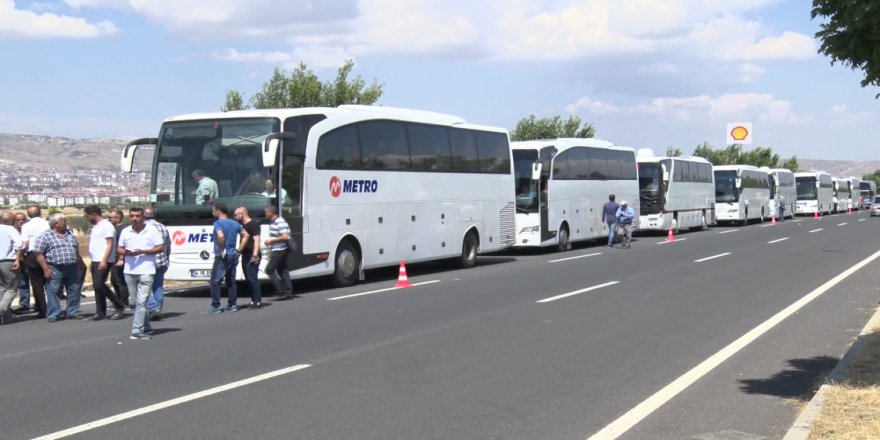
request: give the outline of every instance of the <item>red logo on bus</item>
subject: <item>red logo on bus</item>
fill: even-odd
[[[185,243],[187,238],[185,232],[179,230],[173,233],[172,240],[174,244],[179,246],[184,244]]]
[[[343,187],[341,180],[337,176],[333,176],[330,181],[329,186],[331,197],[338,198],[342,191]]]

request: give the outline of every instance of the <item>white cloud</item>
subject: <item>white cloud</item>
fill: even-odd
[[[302,62],[314,69],[337,68],[343,64],[346,59],[354,59],[353,55],[340,48],[316,47],[305,49],[296,48],[293,52],[240,52],[232,48],[221,51],[216,51],[211,55],[216,59],[226,61],[240,62],[254,64],[261,64],[280,65],[287,69],[294,69]]]
[[[748,63],[739,65],[737,69],[739,76],[740,80],[745,83],[753,82],[754,81],[765,74],[766,70],[754,64]]]
[[[877,126],[880,122],[880,115],[875,111],[850,112],[847,105],[843,104],[831,105],[828,112],[830,113],[829,119],[831,127],[850,127],[860,125],[866,125]]]
[[[61,38],[96,38],[114,34],[120,31],[113,23],[107,20],[96,23],[92,23],[80,18],[49,13],[39,13],[27,10],[16,9],[14,0],[0,0],[0,39],[38,39]]]
[[[588,97],[583,97],[576,102],[567,106],[566,107],[566,111],[571,114],[579,113],[581,110],[585,110],[593,114],[605,115],[617,113],[621,110],[616,106],[598,101],[593,100]]]

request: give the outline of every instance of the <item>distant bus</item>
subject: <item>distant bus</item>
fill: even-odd
[[[825,172],[816,170],[807,172],[799,172],[795,173],[797,196],[796,214],[830,213],[832,208],[833,196],[833,180],[831,175]]]
[[[656,230],[667,230],[671,228],[676,232],[681,228],[691,228],[698,227],[704,230],[711,224],[715,224],[715,187],[713,169],[711,163],[700,157],[656,157],[650,154],[650,150],[639,150],[638,157],[640,214],[639,229]]]
[[[230,209],[244,205],[256,219],[263,221],[262,238],[268,236],[262,209],[273,205],[291,227],[292,250],[286,259],[293,278],[330,275],[336,285],[349,285],[362,278],[365,269],[453,257],[462,267],[474,266],[478,253],[496,251],[512,245],[515,237],[512,157],[506,129],[467,124],[459,117],[415,110],[362,106],[343,106],[331,108],[266,109],[196,114],[169,118],[162,124],[158,138],[134,140],[122,153],[122,169],[131,171],[134,152],[138,145],[155,145],[150,194],[158,216],[172,235],[171,265],[165,278],[181,280],[208,279],[214,258],[212,244],[212,204],[225,203]],[[211,198],[194,196],[197,183],[192,172],[199,169],[216,182],[217,194]]]
[[[575,139],[558,139],[512,142],[516,187],[516,247],[533,247],[554,246],[560,251],[568,250],[572,242],[597,238],[608,235],[601,222],[602,207],[608,200],[609,194],[615,194],[617,202],[627,200],[639,219],[638,184],[635,154],[632,148],[616,147],[610,142],[600,140],[579,138]]]
[[[861,196],[861,179],[854,177],[850,177],[846,180],[848,180],[850,189],[851,199],[851,206],[853,210],[859,211],[864,208],[863,198]]]
[[[869,180],[865,181],[861,181],[860,184],[861,194],[864,208],[870,208],[876,195],[877,195],[876,184],[874,181]]]
[[[770,180],[770,192],[771,204],[773,207],[773,216],[777,215],[780,199],[785,206],[784,215],[794,217],[796,208],[797,196],[794,173],[787,169],[769,169],[768,173]]]
[[[834,177],[832,183],[833,194],[832,199],[832,207],[831,211],[835,213],[848,211],[848,209],[852,209],[849,179]]]
[[[769,177],[767,172],[756,167],[747,165],[728,165],[714,167],[715,190],[715,209],[717,221],[741,222],[744,226],[751,220],[755,219],[763,222],[770,214],[770,200]]]

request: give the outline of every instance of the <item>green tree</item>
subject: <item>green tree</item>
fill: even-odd
[[[826,19],[814,36],[822,42],[818,52],[830,57],[832,65],[838,62],[853,70],[860,70],[865,74],[860,86],[865,87],[871,85],[880,86],[880,14],[880,0],[813,0],[812,19],[819,17]],[[879,92],[874,98],[880,98]]]
[[[225,103],[223,107],[221,107],[221,111],[224,112],[239,110],[244,110],[250,107],[244,103],[243,94],[239,91],[235,89],[228,89],[226,92],[226,96]]]
[[[587,123],[582,126],[582,118],[571,115],[564,121],[560,115],[539,119],[533,114],[528,117],[520,120],[511,134],[512,141],[522,141],[540,139],[569,138],[592,138],[595,134],[595,128],[591,123]]]
[[[354,64],[352,60],[348,60],[340,67],[334,80],[321,83],[317,75],[302,62],[298,66],[289,77],[283,69],[275,68],[270,79],[263,84],[262,90],[251,97],[250,104],[256,109],[278,108],[294,108],[315,106],[332,107],[345,104],[357,104],[370,105],[376,102],[383,93],[383,85],[374,79],[371,85],[367,86],[366,81],[359,75],[350,79]]]
[[[742,150],[741,144],[732,144],[723,149],[715,149],[707,142],[704,143],[696,147],[693,154],[694,156],[703,157],[711,163],[717,166],[721,165],[738,164]]]
[[[768,147],[757,147],[749,151],[742,151],[739,156],[738,163],[743,164],[752,165],[758,167],[766,167],[775,168],[779,166],[780,157],[778,154],[774,154],[772,148]]]
[[[797,172],[799,169],[799,164],[796,156],[792,156],[792,157],[788,159],[783,162],[781,168],[784,168],[789,170],[793,172]]]
[[[773,153],[772,147],[756,147],[748,151],[743,151],[742,144],[732,144],[722,149],[715,149],[707,142],[696,147],[693,155],[705,158],[714,165],[722,165],[741,164],[762,167],[778,168],[780,165],[780,155]],[[793,157],[783,163],[783,167],[788,168],[793,166],[796,170],[798,165],[796,157]]]
[[[880,187],[880,170],[875,170],[874,172],[867,174],[863,175],[862,180],[869,180],[873,181],[878,185],[876,186]]]
[[[683,155],[683,153],[681,149],[673,146],[669,146],[666,150],[666,156],[669,157],[679,157]]]

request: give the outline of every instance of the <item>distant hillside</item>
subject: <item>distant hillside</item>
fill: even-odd
[[[19,134],[0,134],[0,160],[12,161],[22,165],[39,166],[63,169],[81,168],[86,169],[118,169],[121,150],[129,141],[125,139],[107,139],[101,138],[85,139]],[[818,160],[798,158],[802,170],[816,169],[826,171],[835,176],[860,176],[880,169],[880,161],[844,161]],[[142,154],[137,156],[136,168],[146,170],[149,166],[149,156]]]

